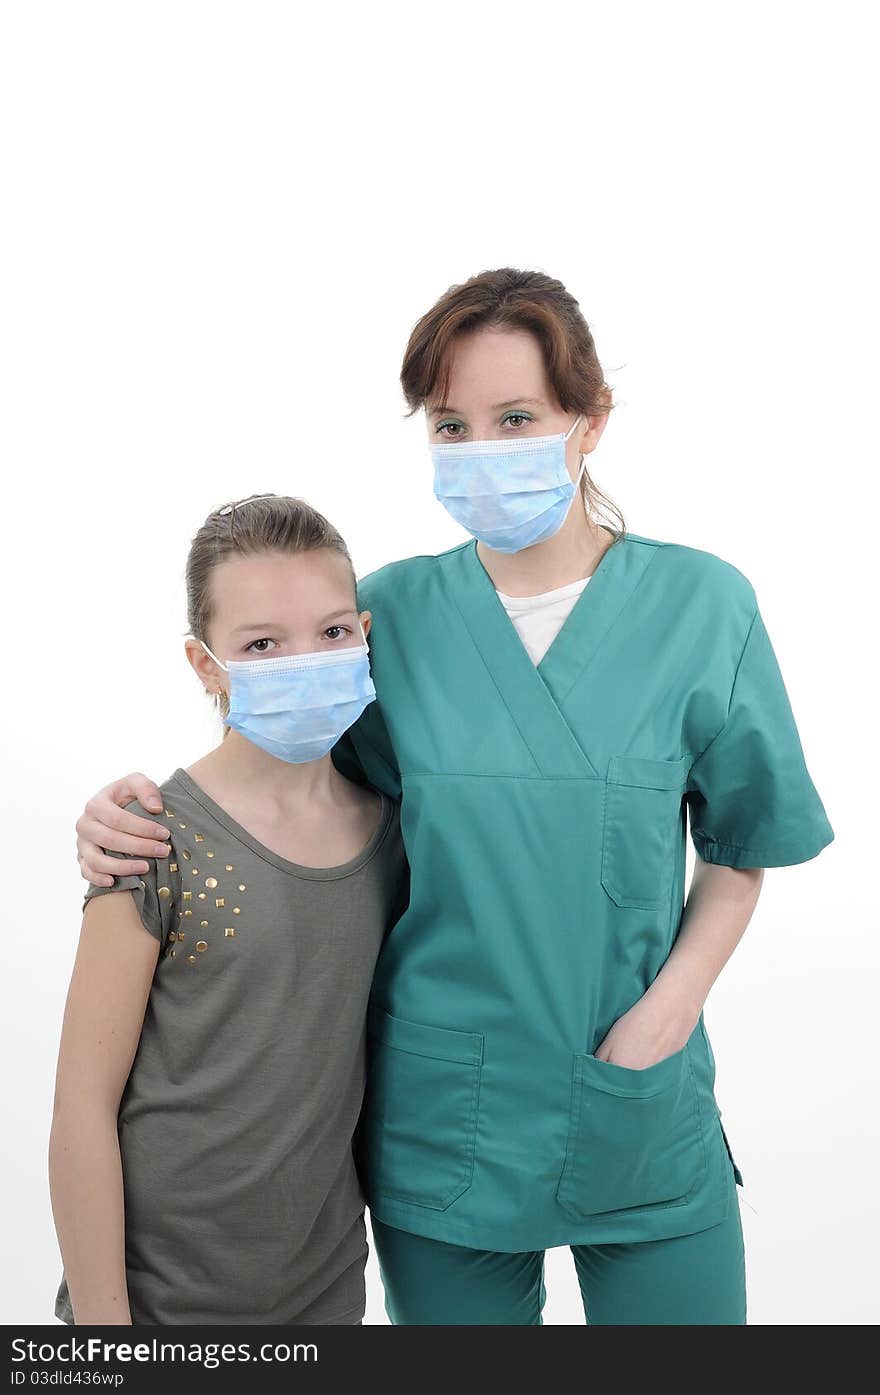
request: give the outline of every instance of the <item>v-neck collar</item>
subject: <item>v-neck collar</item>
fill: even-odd
[[[510,714],[542,775],[549,778],[602,778],[567,722],[563,709],[566,698],[596,654],[604,638],[640,580],[657,548],[646,541],[633,545],[626,536],[609,546],[540,664],[536,668],[504,607],[489,575],[477,554],[475,540],[444,555],[454,600]]]
[[[589,582],[537,667],[538,673],[559,703],[563,703],[578,679],[594,658],[603,640],[641,578],[656,549],[639,541],[635,544],[625,536],[612,544],[603,555]]]

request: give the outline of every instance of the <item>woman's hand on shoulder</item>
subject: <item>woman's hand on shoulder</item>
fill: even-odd
[[[142,874],[150,868],[144,859],[167,855],[169,831],[163,824],[153,822],[128,811],[126,806],[137,799],[144,808],[162,812],[163,802],[158,786],[144,774],[135,772],[104,787],[89,799],[76,824],[78,861],[84,879],[100,886],[111,886],[116,875]],[[132,860],[123,860],[105,854],[104,849],[128,855]]]

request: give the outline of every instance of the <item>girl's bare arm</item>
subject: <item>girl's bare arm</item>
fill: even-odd
[[[76,1324],[131,1324],[126,1281],[123,1187],[117,1128],[119,1102],[135,1056],[160,944],[143,926],[130,891],[95,897],[87,903],[65,1011],[59,1054],[49,1154],[49,1178],[54,1217]]]

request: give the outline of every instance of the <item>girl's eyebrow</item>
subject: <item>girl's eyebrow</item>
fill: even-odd
[[[250,630],[279,631],[286,627],[278,621],[274,620],[266,622],[249,622],[233,628],[232,634],[244,633]],[[318,624],[325,625],[337,619],[357,614],[356,607],[350,607],[338,611],[322,619]]]

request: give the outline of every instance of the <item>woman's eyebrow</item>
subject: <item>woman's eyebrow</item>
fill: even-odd
[[[493,404],[492,410],[500,410],[507,407],[526,404],[537,405],[546,405],[543,399],[524,396],[512,398],[504,402]],[[464,415],[449,405],[443,405],[429,409],[429,414],[435,416],[448,413],[452,415]]]

